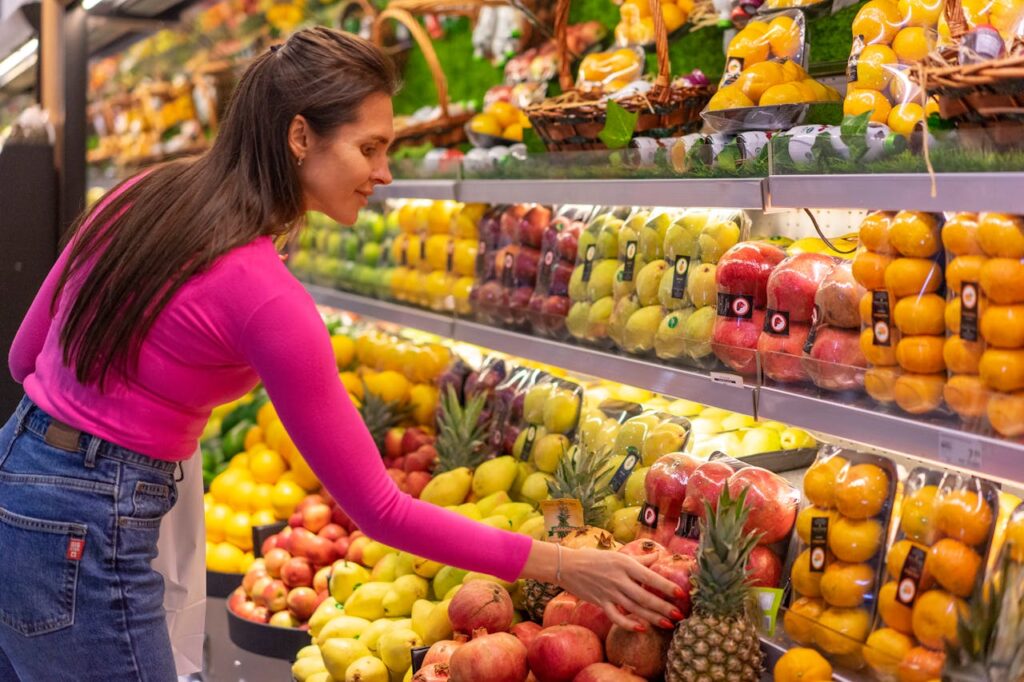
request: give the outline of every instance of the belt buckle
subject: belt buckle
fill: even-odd
[[[45,442],[54,447],[71,452],[77,452],[79,448],[79,444],[81,433],[80,431],[55,420],[51,420],[44,437]]]

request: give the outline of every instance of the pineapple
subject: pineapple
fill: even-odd
[[[412,413],[412,406],[398,401],[388,401],[371,392],[364,390],[364,398],[359,407],[359,411],[366,426],[374,440],[380,453],[384,453],[384,440],[388,431],[406,421]]]
[[[448,385],[440,400],[440,413],[438,417],[438,431],[435,446],[438,456],[438,462],[434,471],[435,475],[463,467],[474,470],[484,459],[487,452],[482,447],[488,424],[479,419],[486,400],[486,395],[481,393],[469,398],[465,406],[462,405],[454,388]]]
[[[692,578],[694,589],[692,614],[677,627],[669,650],[665,682],[757,682],[761,679],[763,660],[754,612],[754,602],[746,568],[749,556],[758,540],[758,535],[744,534],[743,527],[748,515],[745,504],[746,490],[733,500],[726,488],[720,498],[717,511],[712,511],[707,504],[705,519],[701,521],[701,537],[697,557],[697,569]]]

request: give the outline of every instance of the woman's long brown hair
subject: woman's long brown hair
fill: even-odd
[[[210,267],[218,257],[263,235],[282,236],[294,230],[303,215],[303,197],[294,159],[288,147],[288,127],[296,115],[302,115],[318,136],[329,136],[340,126],[356,121],[360,104],[373,93],[394,94],[399,82],[392,62],[373,45],[354,36],[324,27],[296,32],[284,45],[257,58],[246,70],[236,88],[212,149],[200,157],[161,165],[88,216],[81,216],[73,228],[68,264],[62,274],[50,309],[55,315],[61,295],[70,281],[80,282],[60,332],[63,360],[82,384],[98,383],[102,391],[111,369],[124,374],[136,367],[140,346],[161,312],[186,281]]]

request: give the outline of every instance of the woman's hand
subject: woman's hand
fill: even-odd
[[[580,599],[600,606],[614,623],[627,629],[642,631],[645,627],[643,620],[663,628],[670,628],[684,616],[674,605],[647,590],[645,586],[665,595],[684,596],[682,588],[647,567],[655,560],[654,556],[633,557],[615,552],[586,549],[574,550],[561,547],[561,577],[560,586]]]

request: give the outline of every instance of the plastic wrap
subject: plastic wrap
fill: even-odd
[[[721,257],[716,270],[717,300],[717,315],[712,334],[712,349],[718,358],[736,372],[746,375],[754,375],[757,369],[756,350],[760,334],[764,326],[768,281],[774,269],[785,257],[785,252],[775,245],[765,242],[750,241],[740,243],[727,250]]]
[[[863,668],[861,645],[868,637],[878,604],[878,592],[885,569],[885,549],[895,502],[898,477],[896,466],[886,458],[825,445],[803,479],[804,500],[796,521],[797,536],[789,568],[793,596],[782,621],[790,639],[803,646],[814,646],[835,662],[849,669]]]
[[[619,46],[646,45],[653,44],[655,35],[653,20],[648,0],[628,0],[619,6],[620,20],[614,31],[616,42]],[[659,3],[666,30],[669,34],[681,28],[689,19],[695,5],[694,0],[672,0]]]
[[[578,249],[579,238],[594,208],[586,206],[563,206],[557,210],[554,218],[541,236],[540,260],[535,289],[528,305],[528,317],[535,332],[561,340],[569,336],[565,321],[571,306],[569,288]]]
[[[854,279],[852,271],[852,261],[845,260],[836,264],[819,287],[815,295],[815,313],[808,342],[805,346],[804,368],[813,383],[819,388],[830,391],[855,391],[863,388],[866,360],[860,347],[860,316],[859,305],[867,291]]]
[[[608,323],[614,308],[613,288],[618,267],[619,231],[629,213],[629,209],[599,208],[578,240],[576,265],[571,276],[569,286],[569,297],[572,304],[566,319],[567,329],[575,339],[606,348],[611,343],[608,334]]]
[[[726,51],[726,67],[719,87],[727,86],[736,82],[742,72],[753,65],[774,60],[778,62],[791,61],[800,66],[805,61],[806,39],[806,27],[803,13],[797,10],[786,10],[775,14],[762,16],[747,23],[730,41]]]
[[[997,490],[992,483],[964,475],[917,468],[911,472],[905,483],[895,541],[887,550],[885,578],[878,594],[878,605],[874,628],[864,649],[864,657],[877,678],[886,682],[902,679],[930,679],[941,674],[946,643],[955,641],[958,612],[965,613],[974,588],[984,577],[999,507]]]
[[[610,94],[623,88],[642,77],[645,65],[645,56],[643,48],[635,47],[622,47],[604,52],[595,52],[584,57],[580,65],[576,86],[581,93]]]
[[[480,223],[476,268],[476,279],[470,297],[473,311],[478,321],[497,326],[502,325],[509,314],[509,294],[501,277],[506,273],[514,280],[515,256],[518,252],[517,236],[520,222],[533,205],[527,204],[514,205],[497,207],[486,214]],[[506,258],[512,255],[511,267],[506,268]],[[524,304],[530,299],[527,295]],[[508,247],[515,247],[510,252]]]

